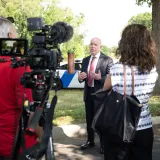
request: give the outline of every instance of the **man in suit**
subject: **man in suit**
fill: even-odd
[[[84,81],[85,81],[84,93],[84,97],[86,116],[87,129],[88,137],[87,142],[82,145],[81,148],[81,149],[85,150],[84,149],[90,148],[95,146],[94,139],[94,132],[92,128],[91,127],[95,111],[95,103],[93,97],[90,95],[100,89],[102,89],[106,78],[107,74],[109,74],[110,68],[113,64],[113,62],[112,58],[109,57],[100,52],[102,46],[101,41],[99,38],[96,37],[92,39],[89,46],[90,50],[90,56],[87,57],[83,59],[82,64],[82,68],[80,73],[78,73],[78,78],[80,83]],[[100,153],[103,154],[104,152],[103,140],[103,136],[100,135]]]

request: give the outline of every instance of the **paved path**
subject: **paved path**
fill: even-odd
[[[54,151],[55,156],[55,160],[103,160],[103,154],[102,156],[99,152],[99,140],[97,135],[95,141],[96,142],[96,146],[93,148],[82,151],[80,149],[80,145],[84,143],[86,139],[86,131],[85,127],[87,127],[83,124],[84,125],[71,125],[65,126],[55,127],[55,130],[53,132],[54,141],[54,145],[55,153]],[[160,160],[160,127],[156,120],[154,129],[155,133],[155,137],[153,149],[153,160]]]
[[[84,151],[80,150],[80,145],[84,143],[86,139],[85,137],[81,138],[67,138],[62,142],[55,141],[54,145],[55,147],[55,160],[102,160],[103,158],[103,154],[102,156],[99,152],[99,147],[98,138],[96,138],[96,146],[93,148],[85,150]]]
[[[160,160],[160,134],[159,136],[155,136],[154,144],[153,149],[153,155],[152,153],[153,157],[153,160]]]
[[[80,150],[80,145],[86,142],[86,125],[84,124],[79,124],[77,125],[70,125],[55,127],[53,127],[54,147],[54,151],[55,159],[53,160],[103,160],[103,154],[102,156],[99,152],[99,140],[97,135],[95,138],[95,140],[96,146],[93,148],[85,150],[84,151]],[[160,160],[160,117],[153,117],[153,127],[155,135],[154,136],[153,155],[153,160]]]
[[[82,152],[79,148],[80,144],[82,144],[84,142],[85,138],[71,138],[67,137],[63,142],[61,141],[59,141],[59,142],[55,140],[54,146],[55,148],[55,160],[103,160],[103,154],[102,156],[99,152],[99,145],[97,137],[96,139],[96,146],[93,148],[83,151]],[[153,160],[160,160],[160,136],[155,136],[155,138],[153,150]]]

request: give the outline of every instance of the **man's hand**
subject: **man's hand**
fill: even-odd
[[[101,74],[100,69],[97,74],[95,73],[94,72],[93,79],[97,80],[101,80]]]
[[[81,80],[85,80],[83,79],[87,78],[87,74],[84,72],[79,72],[78,70],[78,79]]]

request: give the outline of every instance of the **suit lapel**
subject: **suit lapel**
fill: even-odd
[[[95,70],[95,73],[97,73],[100,69],[101,64],[103,60],[103,57],[101,53],[100,56]]]
[[[85,65],[86,67],[85,66],[86,72],[85,70],[86,74],[88,72],[88,68],[89,62],[91,56],[87,57]]]

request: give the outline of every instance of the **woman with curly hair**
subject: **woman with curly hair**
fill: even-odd
[[[127,26],[124,30],[122,34],[116,54],[120,56],[119,62],[115,63],[110,69],[110,73],[106,79],[103,90],[107,90],[112,88],[115,91],[123,95],[124,93],[124,71],[123,64],[126,69],[126,94],[131,96],[132,92],[132,74],[131,67],[133,68],[134,80],[134,94],[143,106],[142,108],[138,125],[133,143],[129,144],[122,141],[117,141],[115,142],[113,138],[106,136],[105,141],[104,156],[105,160],[152,160],[153,133],[151,116],[149,107],[148,102],[156,82],[158,75],[156,71],[156,48],[155,43],[151,36],[150,31],[144,25],[138,24],[132,24]]]

